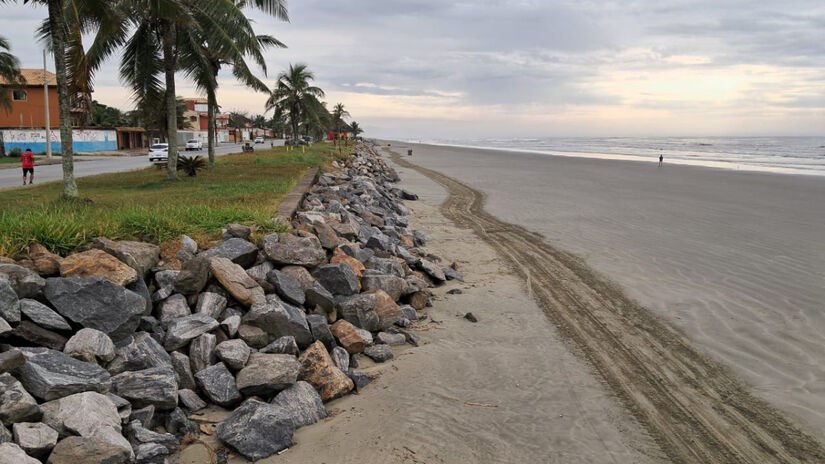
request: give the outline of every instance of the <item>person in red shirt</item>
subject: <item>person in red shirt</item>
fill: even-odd
[[[33,184],[34,174],[34,155],[31,149],[27,148],[25,152],[21,156],[21,161],[23,172],[23,185],[26,185],[26,175],[28,171],[29,177],[29,184]]]

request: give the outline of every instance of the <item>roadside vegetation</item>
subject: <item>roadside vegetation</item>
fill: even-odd
[[[76,179],[85,196],[83,200],[68,201],[60,199],[62,184],[55,182],[0,191],[0,231],[0,255],[14,257],[30,243],[37,242],[62,255],[81,249],[95,237],[104,236],[114,239],[140,240],[161,243],[186,233],[202,243],[217,236],[227,223],[243,223],[254,227],[259,232],[276,231],[280,226],[271,220],[281,200],[308,169],[331,161],[340,152],[328,143],[319,143],[307,147],[304,154],[299,146],[288,152],[284,147],[219,157],[214,168],[201,170],[195,177],[181,176],[177,182],[169,182],[153,167],[137,171],[114,173]]]

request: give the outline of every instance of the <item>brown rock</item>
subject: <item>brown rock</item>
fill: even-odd
[[[345,263],[349,264],[359,279],[360,279],[365,268],[363,264],[355,258],[348,255],[339,249],[337,247],[330,262],[332,264]]]
[[[323,402],[336,398],[345,394],[354,388],[354,384],[345,373],[335,366],[329,354],[321,341],[316,341],[305,350],[299,357],[299,361],[302,365],[302,369],[300,378],[311,384],[319,393]]]
[[[343,319],[336,322],[330,326],[330,330],[340,343],[350,354],[362,353],[366,346],[366,342],[361,336],[354,325]]]
[[[29,247],[29,257],[32,262],[35,271],[39,273],[42,276],[52,276],[59,275],[60,271],[60,264],[62,260],[60,256],[50,252],[50,251],[43,246],[37,243],[32,243]]]
[[[419,311],[425,308],[427,303],[428,297],[427,293],[423,291],[419,291],[414,293],[410,296],[410,305],[415,309]]]
[[[113,256],[101,250],[94,249],[71,255],[63,259],[60,265],[60,274],[64,277],[79,277],[86,278],[99,276],[107,279],[119,285],[124,286],[137,281],[138,275],[135,270]]]
[[[366,292],[366,294],[374,295],[376,300],[375,311],[379,318],[379,326],[382,330],[392,326],[396,322],[404,318],[403,312],[390,295],[384,291],[379,289]]]
[[[413,236],[401,234],[399,236],[400,243],[408,247],[414,247],[415,245]]]
[[[262,304],[266,302],[264,291],[259,284],[252,279],[245,271],[242,267],[225,258],[216,257],[211,259],[211,272],[224,288],[237,300],[246,306],[250,306],[254,304]]]

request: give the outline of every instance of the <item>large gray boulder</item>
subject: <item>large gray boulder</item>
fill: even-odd
[[[114,359],[116,354],[115,346],[111,339],[104,333],[95,329],[87,328],[83,328],[68,340],[63,350],[64,353],[76,359],[91,363],[102,364],[108,363]]]
[[[356,294],[360,289],[360,285],[357,276],[350,265],[345,263],[339,263],[337,264],[328,264],[320,266],[313,271],[312,276],[326,289],[336,295],[344,295],[346,296]]]
[[[99,437],[86,438],[77,436],[71,436],[60,441],[54,448],[48,459],[48,464],[126,464],[132,461],[132,452]],[[25,464],[21,460],[20,464]]]
[[[193,339],[218,327],[219,323],[214,319],[205,314],[196,313],[192,315],[177,319],[171,322],[167,331],[164,346],[169,351],[176,350],[183,347]]]
[[[34,457],[41,458],[45,457],[48,453],[57,443],[59,433],[47,425],[39,422],[34,423],[28,422],[14,423],[12,428],[15,442],[28,454]]]
[[[223,407],[231,407],[239,403],[243,399],[236,385],[235,379],[225,365],[221,362],[202,370],[195,375],[197,385],[212,403],[216,404]]]
[[[417,267],[425,273],[435,281],[438,282],[445,282],[447,279],[441,267],[434,263],[428,260],[424,259],[419,259],[417,263]]]
[[[94,436],[96,430],[101,427],[111,427],[117,431],[121,431],[121,419],[117,407],[108,396],[95,392],[84,392],[65,397],[60,399],[47,402],[41,405],[41,410],[43,414],[42,421],[58,432],[61,436],[78,435],[85,437]]]
[[[303,305],[305,301],[305,296],[303,287],[301,283],[296,277],[278,270],[273,270],[266,274],[266,280],[274,286],[278,295],[286,301],[292,304],[299,305]]]
[[[290,412],[280,407],[251,399],[247,401],[233,412],[230,416],[217,425],[217,436],[224,443],[230,446],[251,461],[257,461],[268,457],[291,446],[295,427]]]
[[[237,373],[236,384],[239,390],[246,396],[266,396],[284,389],[294,384],[297,380],[301,365],[293,355],[281,354],[253,353],[249,358],[246,366]]]
[[[145,309],[144,299],[137,294],[102,277],[90,278],[47,278],[44,293],[46,297],[60,315],[81,326],[96,329],[107,334],[116,342],[128,336],[136,330]]]
[[[366,355],[374,361],[380,363],[382,363],[392,359],[393,355],[392,351],[389,345],[383,344],[378,344],[376,345],[369,346],[364,349],[364,354]]]
[[[335,297],[322,285],[318,282],[314,282],[314,284],[309,288],[305,290],[306,305],[309,307],[313,307],[318,306],[328,313],[333,313],[335,310]]]
[[[198,296],[198,300],[196,305],[195,312],[205,314],[215,319],[220,319],[227,306],[227,299],[223,296],[219,294],[210,292],[203,292]]]
[[[296,428],[313,424],[327,417],[327,413],[320,396],[316,390],[308,383],[304,381],[298,381],[298,382],[277,394],[270,403],[281,407],[288,411]]]
[[[209,257],[207,258],[218,257],[226,258],[235,263],[245,268],[252,266],[256,261],[258,253],[258,249],[256,245],[246,240],[239,238],[231,238],[218,245],[202,252],[197,256]]]
[[[13,423],[38,419],[41,413],[38,405],[36,401],[26,390],[21,383],[11,375],[3,372],[0,376],[0,422],[7,426],[11,426]]]
[[[150,243],[130,241],[115,241],[102,237],[97,237],[92,243],[92,247],[103,250],[133,268],[140,276],[144,275],[157,264],[160,258],[160,247]]]
[[[379,330],[380,324],[380,320],[376,310],[376,298],[368,294],[359,294],[346,297],[340,297],[336,298],[340,316],[355,326],[372,332]]]
[[[181,270],[175,279],[174,288],[177,292],[187,295],[193,295],[199,293],[207,284],[210,274],[210,261],[208,257],[204,256],[197,256],[183,263]]]
[[[227,366],[234,370],[240,370],[245,366],[251,353],[250,349],[243,340],[237,339],[225,341],[217,345],[216,350],[217,357],[223,361]]]
[[[0,280],[6,280],[19,298],[35,298],[42,294],[45,284],[45,280],[36,273],[24,267],[14,264],[0,263]]]
[[[163,327],[168,327],[169,324],[176,319],[193,314],[184,295],[177,293],[170,296],[165,300],[160,303],[157,314],[160,321]]]
[[[163,446],[169,451],[176,451],[181,442],[175,436],[169,433],[158,433],[146,428],[138,421],[132,421],[126,428],[126,434],[132,446],[136,447],[142,444],[153,443],[157,443]]]
[[[17,294],[7,278],[0,277],[0,316],[6,321],[12,323],[18,323],[21,319],[21,314],[19,300]]]
[[[27,361],[18,369],[18,377],[27,391],[37,398],[48,401],[87,391],[93,391],[103,393],[108,392],[111,385],[110,374],[99,366],[74,359],[61,352],[45,348],[20,348]]]
[[[162,367],[169,366],[171,362],[170,356],[157,341],[149,334],[145,332],[138,332],[131,339],[129,343],[117,349],[115,358],[108,367],[109,372],[116,374],[126,371],[137,371],[157,367]]]
[[[259,353],[280,354],[287,354],[298,357],[299,349],[293,336],[283,336],[263,348],[259,349]]]
[[[197,411],[206,407],[207,405],[198,395],[197,393],[192,390],[188,389],[182,389],[178,391],[178,401],[181,406],[190,412]]]
[[[177,395],[178,387],[174,372],[171,367],[156,367],[139,371],[121,373],[112,378],[112,387],[115,394],[130,401],[134,407],[141,408],[151,405],[160,410],[170,410],[175,408],[177,404]]]
[[[336,345],[335,339],[331,331],[326,317],[318,314],[311,314],[307,316],[307,321],[314,339],[322,342],[330,352]]]
[[[24,320],[17,325],[8,335],[12,338],[13,344],[20,346],[40,346],[62,351],[67,341],[65,337],[57,333],[41,327],[28,320]]]
[[[0,444],[0,464],[42,464],[39,460],[27,455],[26,452],[14,443],[7,442]]]
[[[251,307],[249,312],[243,316],[243,324],[259,327],[271,336],[276,338],[288,335],[294,336],[299,347],[305,347],[312,343],[313,339],[307,323],[305,314],[302,310],[281,301],[274,295],[267,295],[265,304],[256,304]]]
[[[10,348],[8,351],[0,352],[0,373],[11,372],[17,369],[25,362],[25,358],[19,350],[15,348]]]
[[[192,372],[196,374],[205,368],[215,363],[217,359],[215,351],[216,349],[216,336],[212,334],[206,333],[197,337],[190,343],[189,356],[192,367]]]
[[[281,234],[278,238],[278,242],[264,241],[264,252],[268,258],[277,264],[288,265],[297,265],[311,267],[321,264],[326,261],[326,253],[317,237],[313,236],[305,237],[301,237],[291,234]]]
[[[165,270],[154,273],[154,277],[156,285],[156,290],[152,297],[152,302],[159,302],[167,298],[174,293],[175,283],[180,271],[176,270]]]
[[[174,371],[179,388],[184,389],[194,390],[197,388],[195,382],[194,376],[191,367],[191,361],[187,355],[177,352],[172,352],[170,356],[171,360],[171,364]]]

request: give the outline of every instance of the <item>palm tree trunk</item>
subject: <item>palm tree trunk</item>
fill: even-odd
[[[72,127],[70,95],[67,90],[65,39],[62,18],[63,13],[62,0],[48,0],[49,21],[51,30],[51,37],[53,45],[58,95],[58,110],[60,125],[63,179],[63,198],[76,198],[78,194],[78,189],[75,181],[73,167],[73,154]]]
[[[293,134],[293,140],[297,143],[299,133],[298,130],[298,117],[297,112],[292,112],[290,116]]]
[[[217,105],[214,93],[209,91],[208,100],[208,159],[210,168],[215,167],[215,154],[216,132],[216,115]]]
[[[177,143],[177,104],[175,90],[175,71],[176,67],[175,44],[175,25],[171,23],[167,23],[163,33],[163,54],[165,73],[166,95],[167,136],[168,148],[167,175],[167,180],[177,180],[177,160],[178,156]]]

